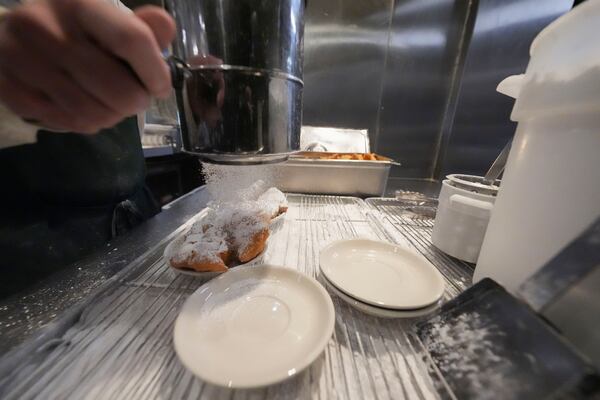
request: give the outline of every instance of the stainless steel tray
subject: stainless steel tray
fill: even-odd
[[[316,159],[292,158],[278,167],[277,187],[286,192],[294,193],[348,195],[362,197],[375,197],[384,195],[391,166],[396,163],[390,161],[342,160],[336,159]]]

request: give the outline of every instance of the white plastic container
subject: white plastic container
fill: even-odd
[[[600,42],[597,38],[600,18],[600,0],[589,0],[553,23],[540,33],[531,46],[531,59],[525,75],[511,78],[499,86],[499,91],[518,96],[510,119],[519,122],[505,172],[475,271],[474,282],[490,276],[514,293],[521,283],[533,274],[600,216]]]
[[[432,242],[437,248],[454,257],[472,263],[476,262],[480,251],[495,199],[494,195],[478,193],[472,190],[467,190],[455,186],[451,179],[443,180],[432,236]]]

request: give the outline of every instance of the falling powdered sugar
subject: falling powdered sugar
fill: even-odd
[[[242,166],[202,163],[202,172],[206,185],[206,189],[211,201],[216,203],[225,202],[234,202],[255,200],[270,187],[274,186],[279,173],[277,165],[246,165]]]
[[[287,210],[287,202],[284,194],[274,187],[270,187],[269,183],[274,181],[274,166],[230,166],[203,163],[203,171],[210,199],[206,216],[193,224],[180,242],[174,243],[176,249],[171,259],[171,265],[180,268],[197,268],[193,262],[209,261],[231,266],[239,262],[244,263],[254,258],[264,250],[272,218]]]

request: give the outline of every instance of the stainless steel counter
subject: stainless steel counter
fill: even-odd
[[[307,370],[286,383],[257,390],[232,390],[216,388],[197,379],[180,364],[173,350],[171,339],[173,323],[183,302],[203,282],[191,277],[174,273],[161,258],[164,247],[174,234],[167,234],[203,207],[202,189],[172,206],[180,212],[166,210],[162,217],[177,219],[166,225],[152,221],[129,238],[129,245],[106,253],[95,277],[69,291],[79,294],[68,298],[54,297],[57,319],[36,336],[0,359],[0,397],[5,398],[217,398],[399,398],[437,398],[450,396],[434,365],[427,361],[423,347],[411,330],[414,320],[387,320],[370,317],[353,309],[332,294],[336,312],[335,332],[323,355]],[[319,249],[331,241],[343,238],[366,237],[393,242],[419,251],[439,269],[446,281],[445,302],[469,287],[473,267],[447,257],[430,245],[432,219],[414,220],[402,216],[402,208],[393,200],[365,201],[355,198],[291,195],[290,208],[283,225],[273,232],[266,252],[256,261],[284,265],[317,278]]]
[[[206,205],[207,201],[205,191],[201,187],[163,207],[163,211],[130,233],[111,242],[88,257],[64,268],[17,295],[0,301],[0,355],[4,354],[22,342],[38,333],[45,326],[50,323],[59,315],[74,305],[83,301],[96,289],[149,249],[153,247]]]
[[[208,200],[204,188],[200,187],[163,208],[162,212],[126,236],[118,238],[90,256],[61,270],[18,295],[0,301],[0,357],[27,339],[39,333],[42,328],[52,322],[56,317],[76,304],[85,300],[92,292],[141,255],[156,245],[162,240],[205,206]],[[425,180],[389,178],[386,195],[392,197],[396,189],[418,191],[437,198],[440,186],[438,182]]]

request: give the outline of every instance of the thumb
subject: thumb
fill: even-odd
[[[171,16],[163,9],[155,6],[147,5],[135,9],[134,14],[149,26],[153,33],[155,38],[161,49],[166,49],[174,39],[175,35],[175,22]]]

